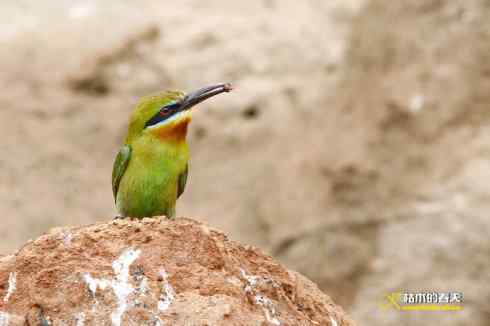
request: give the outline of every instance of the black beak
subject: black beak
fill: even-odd
[[[200,103],[209,98],[224,92],[230,92],[233,88],[231,83],[225,83],[223,84],[219,84],[202,88],[196,91],[190,93],[186,95],[180,103],[179,110],[186,110],[191,108],[197,104]]]

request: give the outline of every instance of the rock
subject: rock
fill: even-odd
[[[72,228],[58,228],[26,244],[15,254],[0,258],[0,325],[239,325],[354,325],[341,308],[337,306],[310,281],[299,274],[287,269],[254,247],[241,245],[228,239],[225,234],[193,220],[183,218],[171,221],[164,218],[137,220],[121,220]]]

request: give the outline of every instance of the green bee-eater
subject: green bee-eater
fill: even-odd
[[[138,217],[138,218],[162,215],[169,217],[174,217],[177,198],[183,193],[186,184],[188,171],[189,150],[186,141],[187,128],[191,118],[191,108],[197,104],[211,97],[224,92],[228,92],[232,89],[231,84],[220,84],[203,88],[188,94],[178,91],[169,91],[156,95],[142,98],[132,114],[130,119],[127,137],[114,162],[112,177],[112,188],[117,210],[122,217]]]

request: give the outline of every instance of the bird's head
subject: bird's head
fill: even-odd
[[[129,126],[127,142],[143,134],[148,134],[163,140],[181,140],[185,139],[188,124],[191,120],[191,108],[203,101],[209,98],[224,92],[228,92],[232,90],[231,84],[219,84],[203,88],[187,94],[180,91],[168,91],[155,95],[143,97],[132,114]]]

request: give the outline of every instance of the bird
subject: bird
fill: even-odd
[[[192,110],[198,104],[212,97],[225,92],[230,92],[233,88],[231,83],[221,83],[198,89],[187,94],[181,91],[165,91],[141,98],[131,115],[126,138],[115,159],[112,174],[112,189],[116,208],[119,214],[118,218],[138,218],[159,216],[164,215],[169,218],[175,218],[176,210],[176,201],[182,194],[186,186],[189,167],[189,149],[186,139],[188,126],[192,118]]]

